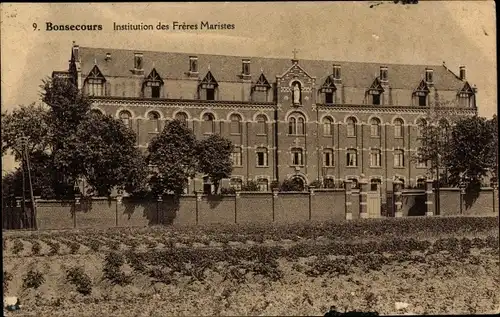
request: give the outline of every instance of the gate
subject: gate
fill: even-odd
[[[377,218],[381,217],[381,203],[380,194],[379,190],[375,191],[371,191],[367,192],[367,208],[368,218]]]

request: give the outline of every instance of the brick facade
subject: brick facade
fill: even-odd
[[[232,176],[243,181],[254,180],[264,184],[299,177],[306,185],[316,180],[332,179],[337,182],[351,178],[358,180],[361,174],[365,175],[369,183],[376,179],[380,180],[382,191],[392,191],[392,180],[399,178],[406,184],[416,185],[417,179],[425,180],[427,168],[418,166],[412,159],[419,145],[417,124],[419,119],[428,117],[431,112],[445,117],[477,114],[475,99],[476,90],[466,81],[465,72],[458,77],[444,66],[379,64],[292,60],[269,58],[182,54],[123,50],[84,48],[74,44],[68,73],[81,89],[92,97],[94,109],[123,119],[137,135],[137,145],[145,150],[149,141],[162,129],[168,120],[185,116],[188,124],[199,139],[214,132],[230,139],[237,148]],[[203,174],[189,183],[188,193],[203,190]],[[54,72],[55,76],[61,76],[61,72]]]

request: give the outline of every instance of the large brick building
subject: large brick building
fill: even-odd
[[[347,179],[358,180],[363,173],[371,183],[380,183],[383,191],[392,188],[392,181],[398,177],[406,185],[415,185],[426,176],[426,164],[412,159],[419,145],[419,126],[433,113],[445,118],[450,115],[475,115],[477,111],[475,95],[477,91],[466,80],[466,68],[461,66],[457,76],[444,65],[406,65],[310,60],[246,57],[81,47],[73,43],[68,72],[53,72],[54,77],[60,76],[69,77],[86,93],[91,96],[95,110],[121,118],[137,135],[137,145],[145,150],[149,141],[158,133],[170,118],[183,119],[199,138],[217,132],[235,144],[233,156],[234,166],[231,182],[235,186],[248,180],[255,180],[264,191],[273,180],[297,179],[306,185],[318,179],[328,185]],[[190,181],[189,192],[208,187],[207,181],[201,176]]]

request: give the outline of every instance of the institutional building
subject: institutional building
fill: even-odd
[[[81,90],[92,98],[93,110],[119,118],[137,134],[137,146],[146,150],[149,141],[160,132],[168,120],[175,118],[185,121],[198,138],[215,133],[230,139],[235,146],[233,156],[234,167],[230,184],[237,187],[248,180],[255,180],[262,190],[268,190],[271,182],[294,178],[305,185],[318,180],[328,187],[351,178],[356,184],[362,174],[372,183],[379,183],[383,191],[390,190],[395,179],[399,179],[407,186],[414,186],[425,178],[427,170],[426,163],[413,159],[420,143],[421,125],[436,117],[444,120],[454,115],[477,115],[476,98],[477,89],[466,81],[466,68],[461,66],[457,75],[444,65],[410,65],[312,60],[300,60],[294,55],[292,59],[196,54],[82,47],[73,43],[68,71],[53,73],[53,77],[70,77]],[[188,192],[198,191],[209,186],[207,179],[201,175],[190,181]]]

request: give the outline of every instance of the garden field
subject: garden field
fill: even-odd
[[[358,220],[340,223],[328,222],[273,226],[241,225],[174,228],[170,227],[122,228],[103,230],[80,230],[33,232],[3,232],[3,285],[5,294],[20,297],[21,311],[9,312],[9,316],[161,316],[186,315],[323,315],[334,305],[338,311],[368,311],[383,314],[441,314],[500,313],[499,217],[416,217]]]

